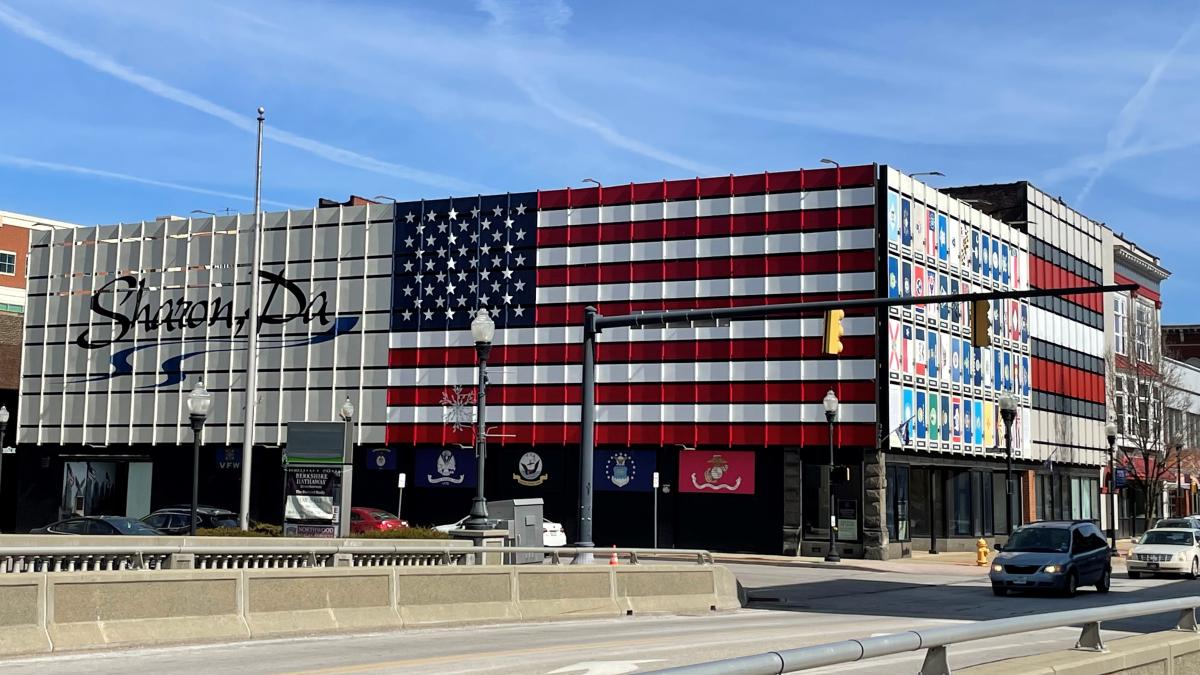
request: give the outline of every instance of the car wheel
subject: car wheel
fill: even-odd
[[[1106,593],[1109,591],[1111,583],[1111,569],[1106,567],[1104,570],[1100,579],[1096,585],[1097,590],[1102,593]]]
[[[1188,580],[1196,580],[1200,575],[1200,559],[1193,558],[1190,571],[1187,575]]]
[[[1003,586],[996,584],[992,584],[992,591],[994,595],[999,597],[1003,597],[1007,595],[1007,589]]]
[[[1078,581],[1076,573],[1073,570],[1068,572],[1063,593],[1066,597],[1073,597],[1076,595],[1078,586]]]
[[[1128,578],[1136,580],[1136,579],[1140,579],[1142,573],[1134,571],[1130,571],[1126,574],[1128,574]]]

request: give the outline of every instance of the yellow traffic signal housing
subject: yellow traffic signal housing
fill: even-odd
[[[974,347],[986,347],[991,345],[991,321],[989,317],[990,304],[988,300],[973,300],[971,314],[971,342]]]
[[[842,322],[845,316],[845,311],[838,309],[825,311],[823,353],[827,355],[834,355],[839,354],[843,351],[844,346],[841,340],[844,333]]]

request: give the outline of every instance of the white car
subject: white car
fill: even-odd
[[[543,546],[548,547],[563,547],[567,545],[566,535],[561,524],[547,519],[543,518]],[[466,516],[453,523],[435,526],[435,530],[442,532],[447,533],[453,530],[460,529],[469,517]]]
[[[567,541],[563,526],[559,523],[543,518],[543,546],[550,547],[563,547],[567,545]]]
[[[1200,532],[1191,529],[1179,528],[1158,528],[1147,531],[1130,551],[1127,561],[1128,576],[1132,579],[1137,579],[1144,573],[1154,574],[1159,573],[1185,574],[1189,579],[1196,579],[1200,574]]]

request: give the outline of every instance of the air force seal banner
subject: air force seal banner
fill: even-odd
[[[426,447],[417,449],[415,466],[416,486],[436,488],[468,488],[476,486],[477,464],[473,448],[461,448],[456,447]]]
[[[598,450],[595,455],[593,483],[596,491],[633,492],[644,492],[652,490],[652,476],[656,468],[656,452],[651,450],[625,450]]]
[[[755,456],[753,451],[716,451],[682,450],[679,456],[679,491],[691,493],[730,494],[753,494],[755,483]]]

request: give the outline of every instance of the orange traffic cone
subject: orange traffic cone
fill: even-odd
[[[619,565],[617,553],[615,549],[615,545],[613,545],[609,563],[610,566],[615,566]]]

